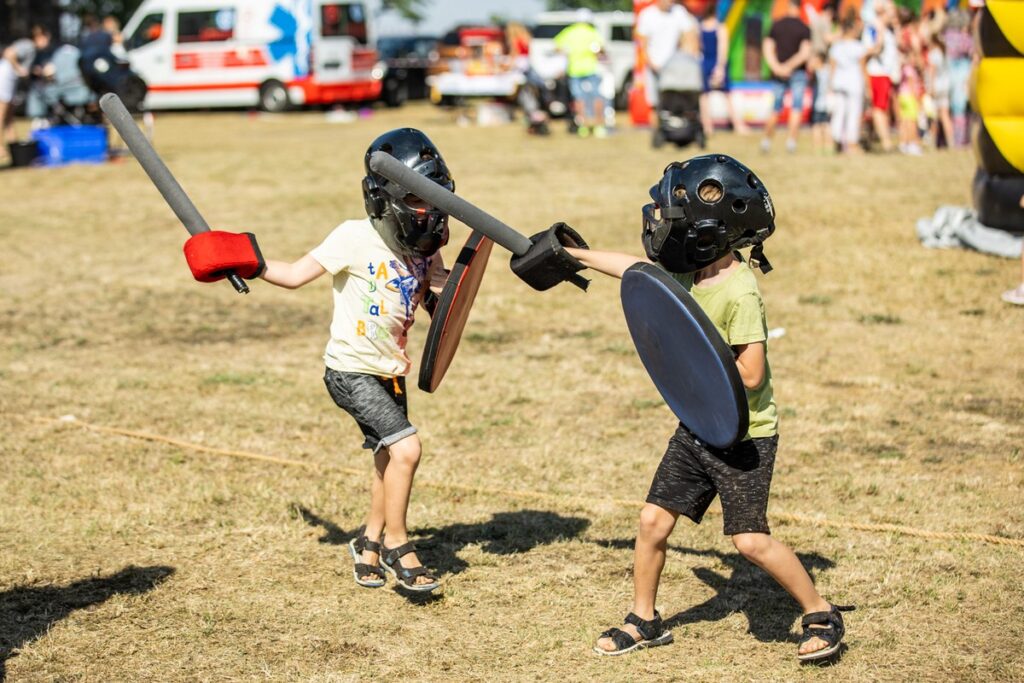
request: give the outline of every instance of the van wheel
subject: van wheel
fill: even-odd
[[[265,83],[261,86],[259,96],[259,103],[262,110],[271,113],[278,113],[286,111],[291,107],[291,104],[287,89],[281,82],[274,80]]]

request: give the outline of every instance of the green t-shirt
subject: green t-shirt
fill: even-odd
[[[669,273],[681,283],[705,312],[728,344],[732,346],[761,342],[765,343],[766,362],[764,382],[756,389],[745,389],[750,413],[747,438],[771,437],[777,433],[778,425],[777,411],[773,396],[772,376],[767,357],[767,325],[764,306],[753,271],[741,257],[741,266],[723,281],[709,286],[693,285],[694,273]]]
[[[567,75],[573,78],[590,76],[596,73],[598,65],[598,54],[602,49],[602,37],[592,25],[585,23],[575,23],[562,30],[554,39],[557,49],[567,55],[568,60]]]

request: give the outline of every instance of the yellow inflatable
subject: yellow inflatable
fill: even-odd
[[[970,98],[972,109],[981,119],[973,139],[973,147],[979,168],[973,184],[973,198],[979,220],[987,226],[1017,233],[1024,233],[1024,0],[988,0],[979,18],[975,35],[976,46],[982,57],[971,73]]]

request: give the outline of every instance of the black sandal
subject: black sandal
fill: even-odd
[[[839,651],[845,632],[845,626],[841,612],[854,610],[855,606],[847,606],[831,605],[829,611],[816,612],[804,615],[801,622],[803,634],[798,643],[798,648],[813,638],[819,638],[827,643],[827,647],[805,654],[798,654],[798,660],[806,662],[830,658]],[[810,628],[814,625],[818,628]]]
[[[672,632],[665,629],[660,613],[655,611],[653,620],[643,620],[634,613],[629,613],[623,622],[635,626],[642,639],[637,640],[629,633],[618,628],[611,628],[602,633],[599,638],[610,637],[618,649],[608,651],[595,644],[594,651],[601,655],[610,656],[615,656],[642,649],[670,644],[673,640]]]
[[[379,564],[372,565],[362,562],[362,553],[366,550],[380,554],[382,549],[381,543],[370,540],[366,535],[361,535],[349,541],[348,545],[354,562],[353,571],[354,580],[358,585],[369,588],[381,588],[387,583],[384,571]],[[366,576],[376,576],[376,579],[365,579]]]
[[[403,589],[415,592],[432,592],[441,586],[439,580],[424,567],[405,568],[400,562],[400,558],[416,551],[414,543],[408,542],[395,548],[382,547],[382,555],[383,569],[392,574]],[[429,583],[416,583],[415,579],[421,575],[428,579]]]

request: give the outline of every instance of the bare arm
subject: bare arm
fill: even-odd
[[[809,40],[805,40],[801,42],[797,53],[782,66],[790,72],[794,71],[807,63],[812,53],[812,48]]]
[[[445,268],[443,260],[439,252],[432,264],[432,269],[429,278],[429,288],[435,295],[440,296],[447,281],[449,271]]]
[[[764,341],[750,344],[740,345],[732,347],[737,352],[736,365],[745,388],[752,390],[757,389],[764,382],[765,376],[766,355]]]
[[[292,263],[281,261],[267,260],[265,272],[260,277],[270,283],[288,289],[296,289],[323,275],[326,271],[320,263],[313,258],[311,254],[307,254],[298,260]]]
[[[566,247],[566,251],[581,262],[586,267],[616,278],[621,278],[624,272],[634,264],[644,262],[649,263],[648,259],[618,252],[600,251],[585,249],[579,249]]]
[[[782,67],[777,58],[775,41],[770,37],[764,37],[762,44],[762,51],[766,62],[771,72],[777,75],[781,75]]]

